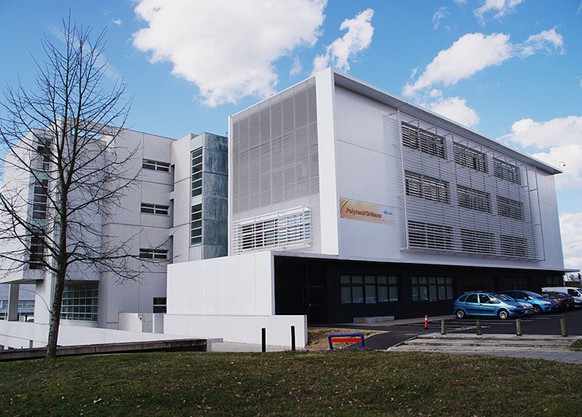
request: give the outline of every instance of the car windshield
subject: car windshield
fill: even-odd
[[[496,297],[500,300],[507,301],[514,301],[514,299],[507,295],[503,294],[496,294],[495,297]]]

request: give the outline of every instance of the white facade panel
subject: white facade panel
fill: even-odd
[[[259,252],[248,254],[176,264],[168,266],[168,288],[167,299],[168,305],[167,314],[180,315],[188,314],[199,315],[274,315],[274,307],[273,260],[271,252]]]

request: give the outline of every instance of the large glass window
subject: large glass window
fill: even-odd
[[[419,150],[424,153],[446,159],[445,146],[445,139],[431,132],[427,131],[406,123],[402,123],[402,137],[403,145],[410,148]]]
[[[398,292],[398,277],[394,276],[380,275],[341,275],[340,280],[341,304],[371,304],[393,302],[399,301]]]
[[[441,180],[409,171],[405,171],[405,181],[406,193],[407,195],[421,198],[428,200],[446,203],[449,203],[449,183]]]
[[[486,212],[491,212],[490,194],[486,192],[465,187],[458,185],[457,190],[458,205],[469,209]]]
[[[83,282],[81,283],[70,284],[64,286],[61,314],[61,318],[69,320],[97,321],[98,317],[98,282]]]
[[[417,277],[411,277],[412,301],[442,301],[451,300],[454,298],[453,277],[436,277],[432,276],[428,277],[427,276]]]
[[[488,172],[486,154],[454,142],[454,158],[456,163],[460,165],[465,166],[478,171],[486,173]]]
[[[452,250],[452,228],[448,226],[412,221],[408,221],[408,238],[410,247],[431,249],[444,250]]]
[[[517,184],[521,184],[520,175],[520,169],[516,166],[504,161],[493,158],[494,173],[495,177]]]

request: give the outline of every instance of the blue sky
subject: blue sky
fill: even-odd
[[[564,170],[556,179],[566,267],[582,268],[582,0],[244,0],[0,0],[0,57],[0,81],[3,85],[30,84],[36,73],[32,56],[43,57],[40,40],[44,36],[56,44],[62,19],[69,13],[78,24],[92,27],[96,34],[105,28],[110,80],[124,78],[133,101],[128,128],[176,138],[205,131],[226,135],[228,116],[311,75],[315,69],[332,66],[357,78],[455,120],[491,138],[500,141]]]

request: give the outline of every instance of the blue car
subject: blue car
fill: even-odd
[[[504,320],[511,317],[521,317],[524,313],[524,308],[520,303],[513,301],[503,300],[494,293],[482,292],[468,292],[457,298],[454,303],[454,313],[457,318],[462,319],[468,316],[488,316],[497,317]]]
[[[558,310],[558,306],[557,303],[550,299],[544,297],[536,293],[531,291],[521,290],[508,290],[499,292],[503,294],[506,294],[513,298],[517,301],[523,301],[532,304],[537,314],[544,313],[548,313],[553,312]]]

